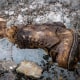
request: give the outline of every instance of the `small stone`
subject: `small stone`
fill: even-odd
[[[27,76],[31,76],[35,78],[40,78],[43,70],[42,69],[42,68],[35,63],[30,61],[22,61],[18,68],[17,67],[16,71],[24,74]]]
[[[9,14],[9,11],[7,11],[3,12],[7,15]]]
[[[17,19],[19,22],[23,22],[23,18],[22,15],[19,14]]]
[[[4,61],[2,62],[2,66],[5,71],[8,70],[9,71],[10,70],[14,70],[17,66],[18,65],[14,62],[10,60],[6,61]]]
[[[14,11],[9,11],[9,14],[10,16],[14,14]]]
[[[21,8],[21,12],[27,11],[29,9],[27,8]]]
[[[14,19],[12,19],[6,22],[8,23],[6,24],[7,28],[12,27],[10,26],[14,25],[15,22]]]

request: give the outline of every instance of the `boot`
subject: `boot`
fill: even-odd
[[[54,59],[52,60],[58,62],[58,65],[64,68],[66,68],[70,70],[75,68],[76,65],[78,61],[78,58],[79,54],[77,53],[78,41],[78,37],[76,32],[70,29],[68,29],[61,23],[54,22],[51,26],[51,24],[35,25],[31,25],[25,26],[21,28],[17,27],[10,27],[12,28],[8,29],[6,35],[7,33],[7,38],[12,42],[15,44],[17,44],[19,48],[27,48],[31,49],[32,47],[32,49],[37,48],[41,48],[45,50],[47,50],[48,54]]]

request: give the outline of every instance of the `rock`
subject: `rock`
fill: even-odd
[[[10,60],[6,61],[4,61],[2,62],[2,66],[5,71],[8,70],[6,71],[14,70],[17,66],[17,64]]]
[[[7,21],[7,26],[8,28],[12,26],[14,23],[15,22],[14,19],[10,19],[12,20]]]
[[[14,62],[10,60],[7,61],[3,60],[5,61],[0,61],[0,63],[1,65],[4,70],[4,71],[8,71],[13,70],[17,67],[17,64]]]
[[[14,11],[9,11],[9,15],[12,16],[10,15],[14,15]]]
[[[17,19],[21,24],[23,22],[23,18],[22,15],[19,14]]]
[[[16,17],[18,18],[14,21],[16,21],[15,24],[15,25],[19,25],[20,23],[20,25],[23,24],[24,24],[24,20],[22,15],[20,14]]]
[[[42,69],[42,68],[35,63],[30,61],[22,61],[18,68],[16,70],[17,72],[25,74],[27,76],[31,76],[35,78],[40,78],[43,70]]]

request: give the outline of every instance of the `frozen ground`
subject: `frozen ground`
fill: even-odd
[[[0,17],[5,17],[3,18],[7,19],[7,27],[11,27],[11,25],[20,25],[21,28],[21,25],[28,24],[33,24],[37,23],[38,24],[47,23],[51,23],[55,21],[59,21],[64,23],[68,28],[74,28],[78,29],[80,26],[80,0],[0,0]],[[12,60],[16,62],[17,63],[22,62],[20,61],[27,59],[25,60],[30,60],[35,62],[39,64],[40,65],[44,65],[42,64],[46,62],[45,59],[43,59],[43,57],[46,53],[46,52],[40,49],[24,49],[26,50],[22,49],[16,48],[17,47],[13,45],[6,39],[1,39],[0,42],[0,60]],[[80,78],[79,79],[80,73],[80,67],[79,67],[78,72],[79,74],[74,73],[76,72],[70,72],[66,70],[64,70],[54,65],[53,68],[54,66],[53,74],[51,71],[47,72],[44,72],[43,76],[44,74],[46,77],[50,77],[50,76],[54,78],[54,79],[55,80],[59,80],[57,79],[64,80],[79,80]],[[51,79],[46,79],[49,80]],[[54,77],[53,76],[54,74]]]

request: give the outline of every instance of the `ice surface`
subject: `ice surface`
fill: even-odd
[[[40,65],[42,60],[43,61],[45,62],[44,58],[43,60],[43,55],[44,55],[47,53],[41,49],[20,49],[15,46],[12,44],[6,39],[1,39],[0,42],[0,54],[1,52],[0,60],[7,59],[5,60],[9,60],[13,59],[13,61],[17,62],[15,63],[20,63],[21,61],[26,60],[33,61],[39,64]]]

